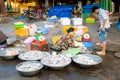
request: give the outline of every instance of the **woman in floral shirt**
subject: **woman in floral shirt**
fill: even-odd
[[[55,49],[51,48],[52,50],[60,52],[60,51],[65,50],[66,50],[70,47],[74,47],[74,39],[73,39],[75,32],[74,28],[70,28],[67,30],[67,34],[63,35],[55,44]]]

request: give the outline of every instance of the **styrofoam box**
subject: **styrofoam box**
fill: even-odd
[[[70,25],[70,21],[71,22],[69,18],[61,18],[60,21],[61,19],[61,24],[64,25]]]
[[[73,18],[72,21],[73,21],[73,25],[82,25],[82,18]]]

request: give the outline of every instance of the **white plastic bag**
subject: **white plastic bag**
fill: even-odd
[[[29,37],[22,43],[27,44],[28,44],[32,43],[35,38],[36,37]]]
[[[29,35],[31,36],[35,36],[35,32],[37,31],[37,26],[34,24],[33,24],[29,26]]]
[[[15,41],[16,43],[16,37],[11,37],[7,39],[7,45],[12,45]]]
[[[74,33],[78,36],[80,36],[84,34],[84,32],[82,28],[80,28]]]

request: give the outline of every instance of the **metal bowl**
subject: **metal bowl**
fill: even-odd
[[[92,54],[93,53],[93,49],[81,49],[80,53],[83,54]]]
[[[70,64],[72,60],[68,63],[68,64],[60,66],[58,66],[46,65],[47,66],[54,70],[61,70],[66,67]]]
[[[89,67],[100,64],[102,62],[102,58],[99,56],[91,54],[80,54],[78,55],[77,55],[73,57],[72,56],[72,60],[76,63],[81,67]]]
[[[33,76],[39,73],[41,69],[43,68],[43,64],[40,63],[39,61],[26,61],[26,62],[23,62],[19,64],[16,66],[16,69],[22,76]],[[30,70],[30,69],[32,69]],[[36,65],[35,64],[36,64]],[[21,66],[22,66],[22,67]],[[20,67],[21,67],[21,68]]]
[[[0,50],[0,57],[5,60],[11,60],[17,58],[18,55],[19,54],[23,52],[22,51],[20,48],[6,48],[2,50]],[[11,55],[7,55],[7,50],[11,51],[16,49],[17,52],[18,50],[18,54],[16,54]]]
[[[50,55],[48,52],[43,52],[35,50],[32,50],[25,52],[19,55],[18,58],[22,60],[41,60],[41,58],[45,56]]]
[[[60,70],[64,68],[70,64],[72,60],[71,59],[70,57],[66,57],[67,58],[68,62],[66,62],[66,63],[61,65],[60,64],[57,64],[56,65],[51,63],[51,64],[46,63],[49,62],[52,59],[53,56],[45,57],[41,59],[41,63],[44,64],[45,66],[50,67],[51,69],[53,69],[53,70]],[[63,63],[64,63],[64,62]]]
[[[12,60],[17,58],[17,55],[13,55],[15,56],[2,56],[0,57],[4,60]]]

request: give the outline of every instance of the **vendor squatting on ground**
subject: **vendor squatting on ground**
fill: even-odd
[[[73,39],[75,32],[74,28],[70,28],[67,30],[67,34],[63,35],[57,42],[56,40],[55,47],[56,48],[52,48],[52,47],[50,48],[55,51],[60,51],[68,49],[68,47],[74,47],[74,39]]]

